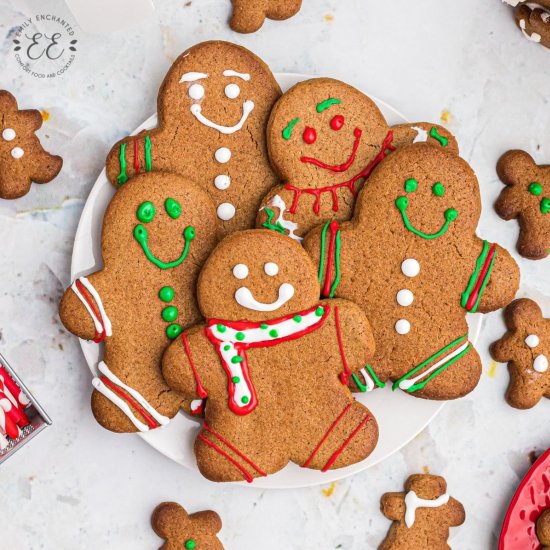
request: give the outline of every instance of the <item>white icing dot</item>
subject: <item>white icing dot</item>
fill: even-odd
[[[409,321],[405,319],[399,319],[395,324],[395,329],[398,334],[403,335],[404,335],[410,332],[411,326]]]
[[[239,96],[240,92],[240,87],[236,84],[232,83],[225,86],[225,95],[230,99],[235,99]]]
[[[536,372],[542,373],[546,372],[548,369],[549,364],[548,360],[546,356],[541,354],[536,357],[533,363],[533,367]]]
[[[420,265],[417,260],[412,258],[407,258],[409,259],[404,260],[401,265],[401,269],[404,275],[408,277],[413,277],[417,276],[420,271]]]
[[[2,136],[5,141],[11,141],[16,137],[16,133],[13,129],[9,128],[3,129]]]
[[[205,93],[204,87],[200,84],[196,83],[190,86],[188,90],[188,94],[191,99],[195,100],[199,100],[203,98]]]
[[[525,344],[530,348],[534,348],[538,346],[540,341],[538,336],[534,334],[529,334],[525,339]]]
[[[16,147],[12,149],[11,152],[12,157],[16,159],[20,159],[24,154],[24,150],[23,149],[19,147]]]
[[[220,163],[226,163],[230,160],[231,156],[231,151],[226,147],[222,147],[218,149],[217,149],[215,153],[215,159]]]
[[[275,263],[273,262],[269,262],[264,265],[264,270],[266,274],[270,276],[276,276],[279,270],[279,266]]]
[[[224,221],[228,221],[234,217],[236,211],[235,206],[230,203],[223,203],[218,206],[217,210],[217,214],[218,218]]]
[[[247,265],[243,264],[236,264],[233,269],[233,273],[234,277],[241,280],[246,278],[248,276],[249,272]]]
[[[413,295],[412,291],[411,291],[407,289],[400,289],[396,296],[397,303],[401,306],[405,307],[409,306],[413,303],[414,299],[414,295]]]
[[[229,188],[230,184],[230,177],[226,175],[219,175],[215,177],[214,182],[215,187],[219,190],[225,190]]]

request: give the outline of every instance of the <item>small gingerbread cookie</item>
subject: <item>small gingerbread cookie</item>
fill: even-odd
[[[54,179],[61,169],[63,161],[59,156],[52,155],[44,150],[35,132],[41,128],[43,120],[39,110],[19,110],[16,99],[8,92],[0,89],[0,112],[1,118],[0,139],[0,197],[6,199],[12,199],[20,197],[29,192],[32,182],[39,183],[47,183]]]
[[[212,253],[201,271],[197,288],[199,307],[207,322],[187,330],[166,351],[163,360],[163,374],[168,385],[188,399],[203,400],[205,422],[194,444],[199,471],[212,481],[246,481],[278,471],[291,461],[303,467],[325,471],[350,465],[367,457],[373,450],[378,438],[377,422],[368,409],[354,399],[347,386],[353,374],[368,364],[373,352],[373,340],[368,321],[356,305],[344,300],[319,301],[319,284],[314,266],[302,247],[294,241],[273,231],[249,230],[226,237]]]
[[[538,166],[528,153],[518,150],[510,150],[499,159],[497,166],[498,176],[507,187],[501,193],[495,205],[495,210],[503,219],[508,220],[518,218],[520,227],[520,233],[517,246],[519,253],[526,258],[535,259],[541,259],[547,257],[550,250],[550,166]]]
[[[152,527],[156,534],[167,541],[158,550],[223,550],[223,546],[217,536],[222,527],[222,523],[218,513],[211,511],[205,511],[188,514],[182,506],[174,502],[166,502],[161,504],[154,510],[151,520]]]
[[[478,181],[470,166],[457,155],[443,148],[416,143],[397,150],[379,165],[359,195],[353,219],[340,227],[335,221],[317,228],[308,234],[303,244],[317,265],[323,296],[347,299],[359,305],[372,323],[376,344],[375,360],[372,367],[379,381],[393,380],[393,390],[401,389],[417,397],[445,400],[461,397],[474,389],[481,374],[480,358],[470,342],[465,316],[467,312],[489,312],[505,306],[512,300],[519,285],[519,269],[509,253],[498,245],[476,237],[476,230],[481,210]],[[360,381],[363,386],[372,386],[373,379]]]
[[[426,474],[415,474],[408,477],[405,486],[405,492],[383,494],[381,501],[381,510],[385,517],[393,521],[388,534],[378,550],[450,550],[447,543],[450,527],[462,525],[465,520],[465,512],[461,503],[448,495],[446,482],[443,477]]]
[[[546,509],[538,519],[536,525],[536,533],[539,540],[542,546],[543,550],[550,549],[550,508]]]
[[[511,303],[505,310],[505,319],[508,331],[502,338],[492,344],[491,353],[494,359],[501,362],[508,362],[510,377],[510,383],[507,392],[507,400],[513,407],[521,409],[533,408],[543,397],[550,398],[550,371],[549,367],[550,349],[550,320],[543,317],[540,307],[533,301],[529,299],[520,299]]]
[[[550,0],[538,0],[538,2],[522,2],[518,0],[502,0],[515,8],[514,12],[516,24],[521,31],[525,38],[532,42],[539,43],[548,48],[550,47]]]
[[[230,25],[233,30],[240,33],[251,33],[260,29],[266,18],[273,20],[282,20],[290,18],[300,10],[302,0],[231,0],[233,5],[233,10],[230,22]]]
[[[197,183],[207,192],[215,203],[223,234],[252,227],[263,196],[277,181],[268,161],[265,132],[270,111],[281,92],[273,74],[264,62],[245,48],[226,42],[212,41],[195,45],[178,57],[166,75],[158,94],[158,127],[123,139],[114,146],[107,158],[107,174],[110,181],[119,188],[131,177],[142,172],[165,171],[180,174]]]
[[[93,379],[92,410],[98,422],[107,429],[118,432],[147,431],[166,424],[178,411],[183,397],[168,388],[161,375],[161,360],[165,347],[182,332],[183,328],[198,322],[201,318],[194,296],[195,287],[200,267],[218,240],[215,208],[207,193],[177,174],[155,172],[136,176],[117,192],[108,207],[104,219],[101,245],[104,267],[99,271],[76,279],[64,294],[59,309],[62,322],[69,331],[83,339],[105,343],[104,356],[98,367],[99,375]]]
[[[271,229],[299,240],[312,228],[332,218],[340,222],[349,219],[352,215],[357,194],[378,163],[391,151],[410,143],[423,142],[457,152],[456,140],[443,128],[425,123],[404,124],[390,128],[381,112],[371,99],[348,84],[329,78],[315,78],[298,83],[283,95],[272,110],[267,129],[268,148],[272,164],[284,183],[273,188],[264,198],[255,226]]]

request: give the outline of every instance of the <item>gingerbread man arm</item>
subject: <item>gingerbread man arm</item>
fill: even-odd
[[[101,286],[102,272],[97,272],[85,277],[81,277],[75,280],[65,292],[60,302],[59,313],[61,320],[66,329],[80,338],[87,340],[102,341],[113,333],[108,314],[107,309],[101,298],[100,294],[96,287]]]
[[[394,521],[399,521],[403,520],[405,513],[404,493],[400,492],[390,493],[386,493],[382,496],[380,508],[383,515],[388,519]]]
[[[457,500],[450,496],[449,502],[445,506],[448,512],[447,519],[448,517],[449,526],[453,527],[461,525],[465,522],[466,517],[464,508],[462,504]]]
[[[197,530],[207,531],[209,534],[214,535],[218,533],[222,528],[222,521],[219,515],[213,511],[209,510],[194,513],[189,516],[190,520],[197,525]]]
[[[455,137],[446,129],[439,125],[426,122],[419,122],[415,123],[401,124],[392,127],[393,135],[392,145],[397,148],[403,147],[412,143],[425,142],[431,145],[440,146],[456,154],[459,152],[458,143]]]

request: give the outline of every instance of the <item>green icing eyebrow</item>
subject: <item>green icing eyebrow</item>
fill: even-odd
[[[300,118],[298,117],[289,122],[285,128],[283,129],[282,134],[283,139],[288,140],[291,138],[292,134],[293,127],[299,122]]]
[[[331,105],[336,104],[340,104],[341,102],[342,101],[336,98],[330,98],[328,99],[323,101],[317,104],[316,109],[318,113],[320,113],[329,108]]]

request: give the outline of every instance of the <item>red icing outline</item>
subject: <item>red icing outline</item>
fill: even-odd
[[[480,272],[478,278],[474,287],[466,303],[465,309],[468,311],[472,310],[475,305],[476,304],[480,289],[482,285],[496,251],[496,244],[492,244],[481,271]]]
[[[339,227],[338,221],[332,220],[329,226],[330,232],[330,238],[328,252],[325,280],[322,291],[322,297],[329,297],[332,284],[330,278],[330,274],[332,269],[332,265],[334,260],[335,244],[336,235]]]
[[[182,332],[182,340],[184,348],[186,354],[194,376],[196,385],[196,392],[198,396],[202,399],[208,398],[208,394],[202,385],[195,365],[192,358],[190,348],[187,337],[186,332]],[[200,411],[195,414],[202,412],[202,407]]]
[[[134,170],[136,175],[139,174],[140,170],[139,155],[139,146],[138,141],[135,137],[133,140],[134,158]]]
[[[340,183],[319,188],[298,188],[288,183],[284,185],[286,189],[293,192],[294,196],[291,207],[287,211],[291,214],[295,214],[297,209],[299,199],[304,194],[309,194],[315,197],[313,208],[314,213],[318,216],[320,208],[320,198],[322,193],[331,192],[333,204],[332,211],[338,211],[339,207],[336,191],[343,187],[347,187],[356,198],[357,192],[354,186],[359,179],[367,179],[378,164],[385,158],[387,150],[394,151],[395,147],[391,144],[393,140],[393,133],[390,129],[382,144],[381,150],[371,162],[362,170],[351,179]]]
[[[102,316],[99,310],[96,306],[95,302],[90,296],[87,291],[86,287],[81,283],[79,279],[76,279],[75,284],[77,288],[88,304],[92,310],[95,316],[100,323],[103,329],[101,333],[96,330],[93,340],[94,343],[101,343],[105,340],[106,336],[106,331],[104,321]],[[95,322],[94,325],[95,328]]]
[[[121,388],[115,384],[105,376],[101,376],[100,380],[120,397],[135,409],[144,419],[151,429],[155,429],[160,425],[154,418],[149,415],[146,410],[141,407],[133,398]]]
[[[347,161],[339,165],[329,165],[324,162],[314,158],[310,157],[306,157],[302,156],[300,160],[304,163],[311,163],[317,167],[337,173],[344,172],[349,169],[349,168],[354,161],[360,143],[362,132],[360,128],[355,128],[354,132],[355,140],[349,157]],[[305,132],[304,134],[304,142],[305,140]]]
[[[541,545],[536,534],[536,521],[544,510],[550,508],[550,449],[547,449],[529,470],[518,487],[513,497],[506,514],[501,531],[498,550],[540,550]]]
[[[282,317],[263,322],[235,321],[230,321],[218,319],[209,319],[204,331],[206,336],[216,348],[224,342],[216,338],[212,332],[208,329],[214,325],[222,324],[237,331],[255,328],[260,328],[260,325],[265,324],[269,326],[275,325],[294,317],[296,315],[304,316],[314,311],[319,307],[324,308],[324,313],[319,322],[312,326],[306,328],[291,335],[274,339],[270,341],[245,343],[246,342],[237,342],[233,343],[234,348],[243,359],[240,364],[243,376],[251,394],[251,400],[244,406],[239,407],[234,403],[235,385],[232,380],[230,369],[220,357],[220,361],[228,379],[228,390],[229,396],[228,405],[231,411],[240,416],[246,415],[250,413],[257,407],[258,403],[257,394],[251,379],[245,350],[264,347],[270,347],[288,341],[295,340],[320,328],[331,311],[329,304],[319,304],[307,310],[296,313],[292,313]]]

